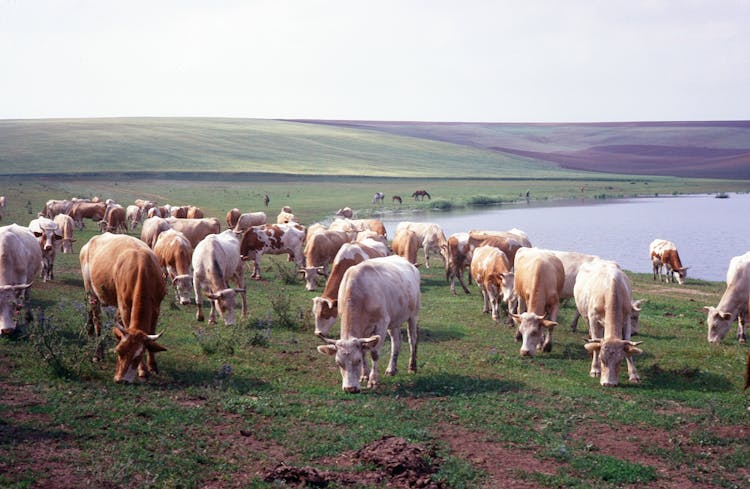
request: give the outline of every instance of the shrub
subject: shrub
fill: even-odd
[[[468,206],[477,206],[494,205],[502,203],[501,197],[495,196],[478,195],[470,197],[467,201]]]

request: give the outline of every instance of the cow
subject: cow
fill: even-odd
[[[563,264],[565,275],[565,281],[562,292],[560,296],[560,300],[568,299],[574,297],[574,288],[578,272],[582,264],[600,259],[598,256],[576,252],[554,250],[550,250],[560,259]],[[571,323],[571,331],[577,332],[577,325],[580,315],[577,309],[574,313],[574,317]]]
[[[370,389],[378,385],[377,362],[385,334],[391,337],[391,353],[386,375],[397,374],[397,360],[400,350],[402,323],[408,322],[407,334],[410,347],[409,372],[417,372],[417,324],[420,305],[420,274],[416,267],[397,255],[367,260],[348,269],[344,274],[339,290],[338,297],[341,313],[340,339],[331,339],[321,336],[326,343],[317,347],[319,352],[334,356],[342,377],[342,389],[348,393],[358,393],[360,389],[360,373]],[[369,351],[372,361],[372,367],[369,373],[365,354]]]
[[[665,282],[672,282],[676,279],[679,284],[684,284],[687,273],[688,267],[683,267],[676,246],[672,242],[661,239],[654,239],[649,246],[650,258],[652,263],[653,273],[653,279],[657,280],[657,274],[660,282],[662,278],[662,267],[666,268]]]
[[[38,214],[39,217],[45,217],[53,220],[55,216],[61,214],[68,214],[74,202],[71,200],[56,200],[52,199],[47,201],[44,207]]]
[[[39,217],[30,222],[28,227],[37,239],[39,245],[42,252],[42,277],[44,282],[54,279],[53,268],[57,250],[61,243],[63,237],[62,231],[59,227],[53,220],[43,217]]]
[[[234,229],[241,215],[241,211],[237,208],[231,208],[227,213],[226,217],[227,229]]]
[[[126,221],[130,230],[135,230],[139,223],[141,223],[143,214],[141,208],[136,205],[128,205],[126,209]]]
[[[514,274],[511,270],[510,262],[502,251],[492,246],[480,246],[473,251],[470,265],[473,278],[482,293],[483,301],[483,313],[491,313],[493,321],[499,321],[500,315],[500,304],[504,301],[508,306],[509,315],[512,310],[511,304],[514,294]],[[508,316],[510,326],[514,325],[512,319]]]
[[[208,323],[216,323],[215,316],[217,309],[227,327],[235,324],[235,315],[234,311],[237,293],[242,299],[242,319],[247,316],[247,304],[244,274],[244,265],[240,258],[240,237],[231,230],[226,230],[222,233],[209,235],[195,247],[192,258],[193,276],[193,284],[197,309],[196,318],[199,322],[204,320],[202,305],[201,290],[210,301],[211,307]],[[236,288],[230,288],[230,282],[235,282]]]
[[[374,231],[383,236],[387,236],[387,231],[382,221],[378,219],[336,219],[330,224],[329,229],[348,232],[352,240],[356,239],[357,233],[369,230]]]
[[[639,383],[640,381],[632,356],[643,352],[637,346],[640,342],[631,342],[631,318],[633,305],[630,280],[616,262],[598,259],[581,264],[574,288],[574,295],[578,312],[588,321],[590,337],[585,345],[586,350],[592,354],[590,377],[600,377],[600,385],[607,387],[617,386],[622,359],[626,359],[630,382]]]
[[[78,201],[73,203],[68,212],[68,213],[73,219],[77,229],[80,230],[84,228],[83,218],[91,219],[96,222],[101,221],[104,217],[107,206],[107,204],[103,202],[90,202]]]
[[[187,213],[186,218],[191,219],[200,219],[205,218],[205,213],[198,207],[191,205],[187,207]]]
[[[193,248],[187,238],[180,232],[173,229],[169,229],[159,234],[153,250],[163,270],[175,289],[177,301],[184,306],[190,304],[193,287],[193,277],[191,267]]]
[[[420,242],[420,247],[424,248],[425,262],[425,267],[429,269],[429,258],[431,250],[437,253],[445,262],[445,258],[442,253],[443,249],[447,246],[447,241],[442,229],[438,224],[430,223],[402,221],[397,225],[396,232],[402,229],[410,229],[416,233]]]
[[[159,234],[171,228],[169,223],[166,219],[155,216],[148,218],[143,222],[140,239],[150,247],[153,249],[156,243]]]
[[[149,208],[146,213],[147,218],[157,217],[161,218],[170,217],[168,216],[163,214],[160,207],[159,206],[155,206],[150,208]]]
[[[707,338],[709,343],[716,344],[720,343],[727,334],[733,321],[738,320],[737,340],[741,343],[746,343],[746,322],[748,318],[748,304],[750,296],[750,251],[742,255],[733,257],[730,261],[726,278],[726,288],[717,306],[707,306],[703,308],[707,313],[707,322],[708,329]]]
[[[64,254],[73,254],[73,244],[76,240],[74,237],[74,221],[68,214],[57,214],[53,220],[58,227],[62,236],[62,244],[61,249]]]
[[[376,192],[373,196],[372,201],[373,205],[378,203],[382,204],[384,200],[385,196],[382,192]]]
[[[170,216],[176,218],[183,218],[181,219],[187,218],[188,206],[174,206],[170,208]]]
[[[420,240],[416,232],[412,230],[404,228],[396,231],[392,240],[391,247],[394,254],[400,256],[413,265],[417,265],[417,253],[420,246]]]
[[[335,216],[350,219],[353,217],[353,210],[349,207],[344,207],[340,209],[335,213]]]
[[[344,274],[350,267],[370,258],[384,257],[389,255],[388,249],[376,240],[366,239],[358,242],[346,243],[340,248],[333,261],[332,267],[323,292],[321,296],[313,298],[313,314],[315,318],[315,335],[327,335],[338,315],[338,291]]]
[[[200,241],[210,234],[217,234],[221,232],[221,225],[219,220],[215,218],[189,219],[167,218],[166,220],[172,229],[182,232],[189,241],[194,250]]]
[[[551,251],[534,248],[521,247],[516,253],[514,263],[514,290],[517,297],[519,314],[510,314],[518,328],[516,339],[522,340],[520,351],[521,356],[533,356],[538,348],[547,353],[551,350],[551,341],[553,329],[557,324],[556,320],[559,307],[559,297],[562,291],[565,277],[563,264]]]
[[[385,256],[390,255],[387,238],[383,235],[371,230],[359,231],[354,241],[362,243],[375,248]]]
[[[298,270],[304,275],[306,283],[305,288],[309,291],[315,290],[317,286],[317,278],[319,274],[327,275],[328,266],[334,259],[338,251],[342,245],[350,241],[348,235],[342,231],[336,231],[326,230],[307,237],[304,248],[305,262],[305,267]]]
[[[0,334],[10,334],[14,332],[22,309],[26,304],[26,318],[30,321],[31,315],[29,300],[29,290],[34,279],[38,275],[42,260],[42,253],[36,237],[28,228],[14,224],[0,227]]]
[[[235,233],[242,233],[254,226],[258,226],[263,225],[267,223],[267,215],[263,212],[252,212],[250,213],[244,213],[240,215],[235,226],[233,228]]]
[[[421,200],[424,200],[424,197],[427,197],[429,201],[431,198],[430,194],[427,191],[423,190],[416,190],[412,195],[412,197],[416,200],[421,197]]]
[[[128,226],[125,208],[124,208],[118,204],[115,204],[108,207],[105,217],[100,222],[100,227],[102,232],[123,233],[127,232]]]
[[[442,253],[445,258],[446,279],[450,284],[450,290],[453,295],[457,295],[455,283],[457,279],[466,294],[471,294],[465,283],[463,278],[465,270],[470,267],[472,259],[472,247],[469,242],[469,233],[454,233],[448,239],[446,244],[442,249]],[[472,281],[472,275],[470,271],[468,279],[470,286]]]
[[[526,247],[530,247],[530,243],[519,236],[512,233],[492,231],[483,231],[471,230],[469,233],[469,242],[472,248],[484,245],[494,246],[504,252],[512,266],[514,266],[515,255],[520,248]]]
[[[276,223],[279,224],[287,224],[293,222],[299,222],[299,220],[294,214],[282,211],[277,215]]]
[[[240,247],[242,260],[254,260],[254,270],[251,278],[261,280],[260,267],[260,261],[263,254],[288,254],[289,261],[294,261],[298,269],[304,266],[303,244],[305,239],[305,227],[294,222],[289,224],[270,224],[252,227],[243,233]]]
[[[89,306],[87,322],[90,334],[101,335],[101,305],[109,305],[117,308],[117,322],[112,331],[119,342],[115,349],[118,357],[114,378],[115,382],[133,383],[136,373],[142,380],[152,373],[158,373],[155,353],[167,350],[157,342],[161,334],[154,334],[159,317],[161,303],[166,293],[161,267],[153,251],[141,241],[131,236],[105,233],[93,237],[81,248],[80,255],[81,272]],[[101,360],[104,350],[98,349],[94,360]],[[148,358],[146,362],[144,352]]]

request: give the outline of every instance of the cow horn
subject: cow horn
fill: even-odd
[[[191,278],[191,275],[187,274],[181,274],[183,275],[178,275],[173,278],[172,281],[173,285],[177,280],[188,278]]]
[[[595,339],[588,339],[587,338],[586,343],[601,343],[602,340],[598,338],[593,338]]]
[[[127,330],[125,329],[123,325],[122,326],[119,322],[115,322],[114,326],[124,334],[127,334]]]
[[[151,335],[147,335],[148,339],[152,341],[155,341],[159,339],[163,334],[163,332],[160,332],[162,333]]]
[[[246,292],[246,288],[234,288],[235,292],[240,293],[244,293]]]
[[[4,285],[0,286],[0,290],[23,290],[31,286],[33,282],[31,282],[26,284],[22,284]]]
[[[635,342],[631,341],[627,341],[628,344],[632,346],[636,346],[642,344],[643,342],[644,341],[639,341]]]
[[[324,334],[319,332],[315,334],[326,344],[335,344],[336,342],[335,340],[328,338],[327,337],[323,335]]]

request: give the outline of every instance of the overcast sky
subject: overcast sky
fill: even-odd
[[[222,117],[448,121],[541,122],[750,119],[750,0],[452,0],[264,0],[122,0],[0,0],[0,118],[147,116],[218,116]]]

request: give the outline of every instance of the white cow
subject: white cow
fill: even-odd
[[[430,252],[436,252],[445,262],[445,257],[443,256],[444,250],[447,246],[447,240],[442,229],[438,224],[430,223],[404,221],[399,223],[396,229],[397,234],[399,230],[408,229],[416,233],[418,237],[420,245],[424,250],[425,260],[425,267],[430,269],[429,262]]]
[[[235,321],[234,307],[235,309],[236,294],[240,294],[242,301],[242,318],[246,318],[247,310],[247,304],[244,277],[244,265],[240,258],[240,239],[231,229],[218,234],[210,234],[197,244],[193,252],[192,260],[193,274],[193,283],[197,308],[196,318],[199,322],[204,320],[202,305],[201,290],[211,302],[211,308],[209,316],[209,324],[216,322],[215,315],[217,308],[226,325],[233,325]],[[231,289],[229,281],[234,281],[237,287]]]
[[[0,334],[11,334],[16,328],[18,316],[26,303],[27,310],[27,318],[30,317],[29,300],[29,288],[39,272],[42,260],[42,253],[37,240],[29,229],[15,224],[7,225],[0,227]]]
[[[707,313],[708,332],[707,337],[709,343],[717,344],[722,341],[728,332],[733,321],[737,318],[738,324],[737,337],[740,343],[746,343],[746,323],[748,315],[748,304],[750,296],[750,251],[742,255],[733,257],[730,261],[726,279],[727,285],[717,307],[707,306],[703,308]]]
[[[73,218],[66,214],[59,214],[54,217],[54,221],[58,226],[62,235],[62,252],[66,254],[73,254],[73,247],[72,243],[76,241],[74,238],[74,228],[75,226]]]
[[[607,387],[617,385],[622,359],[627,361],[629,380],[634,383],[640,382],[632,356],[643,352],[636,347],[640,342],[631,342],[631,317],[633,305],[630,281],[616,262],[603,260],[595,260],[581,265],[574,289],[576,305],[580,313],[589,323],[590,338],[584,347],[592,354],[590,376],[599,377],[601,385]]]
[[[155,255],[175,289],[177,301],[183,305],[190,305],[191,293],[194,289],[191,265],[193,250],[192,246],[183,233],[173,229],[169,229],[159,234],[153,250]]]
[[[142,208],[136,205],[128,205],[126,209],[126,220],[130,230],[135,230],[138,224],[141,223],[143,214],[141,209]]]
[[[582,264],[590,262],[599,259],[599,256],[575,252],[554,250],[550,250],[560,259],[563,264],[565,275],[565,280],[563,289],[560,295],[560,300],[568,299],[574,297],[574,288],[578,272]],[[577,325],[580,315],[576,309],[571,325],[571,331],[577,332]]]
[[[53,280],[54,276],[53,271],[54,262],[56,255],[57,249],[60,245],[63,237],[62,232],[58,225],[51,219],[43,217],[39,217],[30,222],[28,227],[37,239],[39,245],[42,252],[42,273],[43,281]]]
[[[235,233],[241,233],[249,229],[250,227],[263,225],[267,223],[267,215],[263,212],[251,212],[247,213],[244,213],[240,215],[234,228]]]
[[[320,352],[335,356],[342,376],[342,387],[345,392],[356,393],[360,391],[360,373],[370,389],[376,387],[378,382],[377,363],[382,342],[386,333],[390,336],[392,345],[390,360],[386,374],[395,375],[397,371],[397,360],[400,349],[401,334],[400,330],[403,323],[408,322],[407,330],[410,347],[409,372],[417,372],[417,323],[420,305],[420,275],[418,269],[397,255],[367,260],[348,269],[343,277],[338,296],[341,313],[340,339],[335,340],[322,337],[326,343],[317,347]],[[365,354],[369,350],[373,363],[368,376]]]

